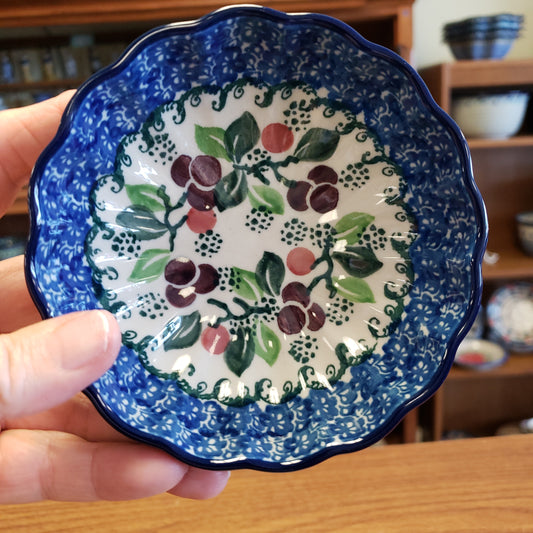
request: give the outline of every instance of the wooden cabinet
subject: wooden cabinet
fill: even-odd
[[[495,264],[483,264],[484,292],[484,304],[495,289],[505,283],[523,280],[533,280],[533,259],[520,249],[516,235],[515,216],[518,212],[533,209],[533,117],[531,105],[519,135],[506,140],[467,139],[471,152],[475,178],[486,205],[489,222],[488,252],[499,257]],[[457,429],[478,434],[490,434],[500,425],[505,422],[533,416],[533,354],[511,354],[507,363],[497,369],[482,373],[453,368],[444,385],[431,402],[432,436],[438,440],[445,431]],[[533,91],[533,60],[463,61],[438,65],[422,70],[421,74],[437,102],[448,113],[453,97],[466,90],[508,90],[517,89]]]
[[[104,2],[95,0],[79,0],[75,2],[63,0],[21,0],[17,2],[5,3],[0,7],[0,52],[13,48],[29,46],[35,47],[68,44],[70,37],[77,33],[92,33],[98,42],[120,42],[127,44],[147,30],[160,24],[197,18],[225,5],[243,3],[235,0],[216,1],[210,0],[108,0]],[[316,12],[330,15],[349,23],[367,39],[392,49],[409,61],[412,48],[412,5],[415,0],[332,0],[328,1],[278,0],[265,0],[262,5],[288,12]],[[0,84],[0,92],[51,91],[77,87],[84,80],[80,78],[26,83]],[[23,218],[26,211],[26,199],[24,190],[8,214],[19,216],[18,228],[26,228]],[[6,234],[6,221],[0,222],[0,234]]]

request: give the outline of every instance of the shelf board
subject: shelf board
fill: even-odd
[[[82,79],[63,79],[59,80],[54,80],[30,82],[21,82],[5,84],[0,84],[0,93],[11,92],[28,92],[40,90],[47,90],[71,88],[75,88],[82,84],[84,80]]]
[[[1,26],[6,27],[90,24],[113,22],[179,20],[187,20],[196,18],[228,4],[242,4],[241,0],[182,0],[178,2],[174,0],[109,0],[105,2],[93,0],[80,0],[68,3],[68,9],[65,1],[21,0],[17,2],[11,2],[2,7],[2,17]],[[357,20],[358,16],[357,10],[391,11],[399,5],[406,6],[412,4],[413,0],[392,1],[360,0],[331,0],[313,2],[313,10],[317,12],[326,12],[335,16],[343,14]],[[304,0],[265,0],[261,5],[288,12],[304,12],[309,10],[309,2]]]
[[[471,150],[484,149],[510,148],[513,147],[533,147],[533,135],[529,134],[530,135],[519,135],[506,139],[467,139],[468,146]]]
[[[511,280],[517,280],[533,278],[533,257],[526,254],[516,247],[509,246],[504,249],[488,249],[492,253],[498,253],[499,259],[493,264],[483,263],[483,267],[482,272],[484,280],[491,281],[506,279]]]
[[[520,377],[529,376],[533,377],[533,353],[526,353],[520,354],[512,353],[504,364],[500,366],[487,371],[477,371],[464,368],[454,365],[450,371],[446,381],[464,380],[491,379],[505,377]]]

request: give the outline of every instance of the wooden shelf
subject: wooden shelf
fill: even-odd
[[[41,90],[53,90],[67,88],[75,88],[82,84],[84,80],[82,79],[60,79],[56,80],[52,80],[31,82],[25,82],[4,84],[0,84],[0,93],[13,92],[29,92]]]
[[[499,258],[494,264],[483,263],[483,277],[485,281],[491,281],[504,279],[513,280],[518,280],[522,279],[533,278],[533,257],[526,255],[523,251],[516,247],[509,247],[502,249],[490,249],[489,252],[498,254]]]
[[[474,177],[485,202],[489,221],[488,251],[499,255],[495,264],[483,263],[483,277],[486,289],[484,299],[488,298],[495,287],[512,281],[533,280],[533,258],[525,254],[518,245],[515,218],[516,214],[533,208],[533,121],[528,113],[520,135],[504,140],[466,139],[471,151]],[[512,354],[502,366],[486,372],[479,372],[454,366],[441,389],[437,392],[430,403],[430,424],[433,439],[440,439],[444,431],[456,429],[479,434],[493,434],[496,429],[506,422],[532,416],[533,412],[533,354]],[[461,61],[429,67],[420,72],[434,98],[444,111],[450,112],[452,96],[471,89],[506,90],[518,89],[533,92],[533,58],[524,60]]]
[[[519,147],[526,148],[533,147],[533,135],[518,135],[507,139],[467,139],[468,147],[472,150],[499,149],[505,149],[515,147]]]
[[[512,353],[503,365],[487,371],[477,371],[464,368],[457,366],[453,366],[447,378],[447,381],[462,380],[473,380],[497,378],[506,377],[506,378],[517,377],[523,377],[528,376],[533,377],[533,353],[528,353],[520,354]]]
[[[450,63],[444,63],[423,69],[419,72],[428,86],[434,98],[445,111],[449,112],[453,92],[469,89],[518,88],[533,88],[533,59],[524,59],[522,60],[492,60],[470,61],[458,61]]]
[[[223,1],[209,0],[153,0],[148,2],[144,0],[108,0],[104,2],[97,0],[79,0],[75,2],[68,2],[64,0],[20,0],[6,4],[1,8],[2,14],[1,26],[8,27],[86,24],[94,24],[110,22],[119,22],[177,20],[194,19],[225,5],[242,4],[242,0],[227,0]],[[385,13],[397,12],[399,8],[410,7],[414,0],[330,0],[313,2],[312,11],[326,13],[347,20],[357,20],[366,13],[366,18],[380,17]],[[305,0],[264,0],[261,5],[288,12],[305,12],[310,10],[310,2]],[[410,21],[411,12],[408,16]]]

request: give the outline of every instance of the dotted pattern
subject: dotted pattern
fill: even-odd
[[[203,257],[212,257],[217,254],[220,250],[223,244],[223,240],[220,234],[211,230],[207,230],[206,232],[199,235],[195,242],[195,251]]]

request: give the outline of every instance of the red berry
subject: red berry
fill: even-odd
[[[291,130],[285,125],[281,123],[271,123],[264,128],[261,135],[261,141],[266,150],[273,153],[280,153],[289,149],[292,145],[294,141],[294,136]]]
[[[204,233],[213,228],[216,224],[217,219],[214,210],[205,211],[201,211],[193,208],[188,211],[187,217],[187,224],[190,229],[195,233],[199,234]]]
[[[230,334],[224,326],[221,325],[217,327],[208,327],[201,333],[201,342],[203,347],[211,354],[220,354],[224,352],[230,341]]]
[[[291,272],[297,275],[305,275],[311,272],[312,266],[315,261],[315,257],[313,253],[308,249],[303,247],[297,247],[290,251],[287,257],[287,266]]]

